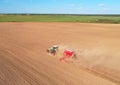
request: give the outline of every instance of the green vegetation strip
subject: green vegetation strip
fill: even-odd
[[[120,22],[120,15],[69,15],[65,14],[67,15],[62,14],[64,15],[60,14],[0,14],[0,22],[78,22],[93,23],[112,23],[119,24]]]

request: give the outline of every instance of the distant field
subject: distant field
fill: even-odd
[[[37,14],[36,15],[20,14],[16,14],[18,15],[14,14],[9,14],[11,15],[7,14],[7,15],[0,14],[0,22],[81,22],[96,23],[116,23],[116,24],[120,23],[120,15],[63,15],[57,14],[59,15],[55,14],[53,15],[51,14],[39,14],[41,15]]]

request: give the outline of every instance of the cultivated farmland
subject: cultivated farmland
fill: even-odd
[[[33,22],[29,21],[31,22],[1,22],[0,25],[0,85],[119,85],[120,83],[120,61],[119,63],[120,57],[120,24],[105,24],[85,23],[61,22],[37,22]],[[46,49],[53,44],[56,44],[60,46],[60,52],[62,48],[63,49],[67,48],[72,49],[76,52],[77,56],[77,60],[72,60],[74,61],[67,63],[58,61],[60,56],[61,58],[64,54],[60,53],[56,56],[51,56],[46,53]],[[0,16],[0,21],[21,21],[22,19],[26,19],[22,21],[27,21],[30,19],[34,21],[34,18],[38,19],[38,21],[40,20],[38,15],[33,18],[30,16],[15,16],[14,18],[12,14],[11,16],[7,17],[7,16],[2,19],[1,18],[4,16]],[[57,20],[56,15],[55,17],[55,21]]]

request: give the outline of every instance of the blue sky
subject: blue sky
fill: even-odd
[[[48,13],[53,14],[120,14],[120,0],[0,0],[0,13],[37,13],[46,14],[44,13],[50,14]]]

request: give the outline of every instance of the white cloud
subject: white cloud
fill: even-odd
[[[106,5],[105,4],[101,4],[101,3],[97,5],[100,7],[105,7]]]
[[[82,7],[77,8],[80,10],[81,10],[85,9]]]
[[[120,9],[115,8],[117,9],[113,8],[103,8],[99,10],[99,12],[104,13],[109,13],[116,12],[116,14],[119,10],[120,12]]]
[[[106,8],[106,10],[113,11],[120,11],[120,8]]]

